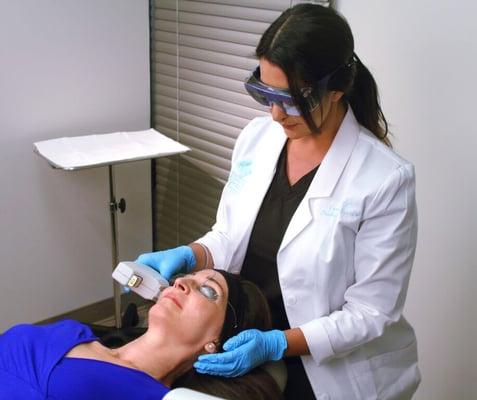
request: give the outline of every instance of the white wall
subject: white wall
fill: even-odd
[[[348,20],[354,32],[357,54],[371,69],[381,89],[382,105],[395,136],[393,141],[397,150],[415,164],[417,176],[417,197],[419,209],[419,236],[417,253],[408,296],[406,315],[416,329],[423,382],[415,397],[419,400],[477,399],[477,311],[476,302],[477,260],[475,230],[477,226],[477,169],[476,162],[477,134],[474,122],[477,61],[477,3],[473,0],[364,0],[358,1],[342,0],[337,2],[337,7]]]
[[[43,159],[33,153],[33,142],[62,136],[144,129],[149,128],[149,28],[147,0],[42,0],[0,1],[0,275],[0,331],[19,321],[38,321],[112,296],[111,265],[111,242],[108,207],[109,194],[107,168],[68,172],[51,169]],[[151,249],[150,180],[150,162],[139,162],[120,166],[117,173],[117,195],[128,200],[128,211],[120,217],[120,254],[122,259],[132,259],[138,252]]]

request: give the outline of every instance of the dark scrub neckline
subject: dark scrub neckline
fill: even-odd
[[[289,181],[287,173],[287,163],[288,155],[287,146],[288,140],[280,155],[277,165],[277,171],[279,174],[279,178],[282,184],[288,188],[289,192],[302,193],[307,191],[310,184],[313,179],[316,172],[318,170],[319,164],[307,173],[300,177],[299,180],[292,185]]]

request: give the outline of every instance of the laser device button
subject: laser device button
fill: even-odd
[[[143,279],[141,276],[134,274],[133,274],[129,280],[127,284],[128,287],[140,287],[138,286],[142,283]]]

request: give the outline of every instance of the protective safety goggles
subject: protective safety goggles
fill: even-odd
[[[247,91],[254,100],[263,105],[270,107],[275,104],[282,108],[285,113],[292,116],[300,116],[301,113],[298,107],[295,103],[289,91],[265,85],[260,79],[260,67],[258,66],[244,84]],[[301,94],[307,105],[308,110],[311,112],[320,104],[320,99],[326,90],[326,87],[329,79],[332,74],[329,74],[319,81],[316,85],[307,87],[301,88]]]

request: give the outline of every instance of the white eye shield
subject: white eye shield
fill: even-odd
[[[300,116],[301,113],[298,107],[295,103],[290,92],[288,90],[272,87],[264,84],[260,79],[260,67],[258,66],[244,84],[247,91],[254,100],[263,105],[271,107],[273,103],[276,104],[282,108],[288,115],[296,116]],[[308,110],[312,111],[319,106],[321,97],[322,97],[326,90],[327,84],[332,74],[329,74],[322,79],[313,86],[304,87],[300,89],[301,94],[307,105]]]

